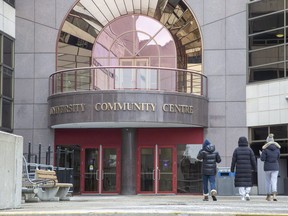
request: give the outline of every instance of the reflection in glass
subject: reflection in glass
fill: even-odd
[[[13,51],[13,41],[7,38],[8,37],[3,37],[3,64],[6,66],[13,67],[13,58],[14,60]]]
[[[97,149],[85,149],[85,172],[84,176],[85,182],[84,190],[87,191],[94,192],[98,192],[98,188],[99,172],[98,168],[99,154],[99,150]]]
[[[140,190],[143,191],[150,191],[150,192],[154,191],[154,149],[152,148],[142,148],[141,151],[141,171],[140,184],[141,182]]]
[[[104,148],[103,159],[103,191],[106,192],[115,192],[116,190],[116,176],[117,158],[116,149],[108,148]]]
[[[173,166],[172,148],[159,148],[159,170],[160,174],[159,179],[159,191],[172,191],[173,181],[173,173],[172,164]]]
[[[260,49],[265,47],[278,45],[284,43],[284,29],[280,29],[280,30],[266,32],[261,34],[254,35],[249,37],[249,49],[251,50]]]
[[[191,56],[201,56],[201,41],[200,34],[196,20],[184,2],[180,1],[174,2],[166,1],[162,0],[156,1],[143,0],[139,2],[138,0],[124,1],[90,0],[80,0],[74,7],[68,15],[61,30],[61,34],[59,38],[58,49],[58,60],[57,65],[58,69],[79,67],[78,61],[76,56],[82,56],[79,49],[86,49],[91,56],[92,45],[97,41],[101,41],[100,44],[104,44],[101,40],[99,33],[106,35],[106,39],[113,40],[131,29],[139,35],[133,39],[137,42],[137,37],[139,41],[146,42],[149,37],[138,36],[142,33],[153,36],[162,28],[170,32],[176,40],[181,40],[185,42],[176,44],[178,50],[182,49],[187,58]],[[69,59],[62,56],[67,55],[75,55],[75,57]],[[130,16],[122,16],[128,14],[134,14],[134,19],[131,19]],[[157,21],[152,24],[146,21],[150,19]],[[187,65],[183,65],[183,69],[187,69]],[[110,50],[110,47],[105,47],[105,49]],[[182,62],[184,59],[178,59]],[[118,19],[120,21],[113,22]]]
[[[142,0],[121,1],[95,0],[79,0],[67,16],[60,33],[58,44],[58,57],[57,66],[58,70],[72,68],[94,66],[119,66],[119,59],[126,58],[134,59],[143,58],[148,59],[148,66],[198,70],[201,74],[202,69],[201,64],[202,48],[201,37],[196,20],[187,6],[182,0],[173,2],[161,0],[156,1]],[[137,79],[146,75],[145,79],[157,84],[157,87],[150,85],[152,89],[159,89],[162,85],[161,81],[164,80],[163,86],[168,89],[175,89],[177,77],[167,76],[172,79],[173,87],[167,87],[167,77],[163,77],[158,73],[156,76],[141,72]],[[90,89],[103,89],[103,85],[96,81],[94,74],[89,74],[93,76],[90,80],[86,78],[79,83],[75,83],[75,79],[70,83],[81,84],[74,89],[87,89],[90,81]],[[119,86],[119,83],[111,84],[111,81],[115,81],[113,77],[105,77],[103,73],[100,78],[106,81],[105,87]],[[61,90],[68,90],[71,88],[63,82]],[[199,60],[194,62],[193,69],[189,62],[191,58]],[[138,85],[142,88],[145,85],[142,83]],[[156,77],[158,80],[151,80]]]
[[[249,82],[261,81],[265,80],[276,79],[284,77],[284,73],[285,73],[284,69],[284,65],[283,63],[281,64],[274,64],[266,66],[258,67],[254,67],[249,69],[249,74],[250,74],[249,78]]]
[[[8,100],[3,98],[2,101],[2,124],[1,126],[6,129],[11,129],[13,125],[11,124],[13,124],[12,120],[13,116],[13,104],[12,100]]]
[[[283,11],[278,13],[269,15],[255,19],[249,20],[249,34],[257,33],[268,30],[273,29],[274,29],[285,26],[284,25],[284,13]]]
[[[180,193],[202,193],[202,183],[201,166],[202,162],[198,161],[196,158],[199,151],[202,147],[202,145],[191,144],[187,144],[185,145],[177,145],[177,168],[178,166],[177,175],[177,192]]]
[[[260,1],[255,1],[248,5],[249,9],[249,18],[250,18],[263,15],[270,13],[272,13],[283,9],[284,7],[284,0],[271,1],[269,0],[264,0]]]
[[[249,64],[250,66],[254,66],[276,62],[284,61],[284,45],[282,46],[273,47],[269,48],[255,51],[249,53],[249,57],[250,61]]]

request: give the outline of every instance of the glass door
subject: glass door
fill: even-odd
[[[140,147],[140,158],[139,169],[140,171],[138,177],[139,181],[139,185],[138,192],[141,193],[156,193],[154,194],[162,193],[176,193],[176,173],[175,151],[174,147],[160,147],[157,145],[149,147]]]
[[[116,147],[104,147],[100,145],[96,148],[85,148],[83,157],[85,158],[84,168],[81,170],[84,170],[84,176],[82,193],[95,193],[99,194],[106,193],[119,193],[120,189],[120,171],[119,167],[120,161],[120,148]]]
[[[85,163],[84,168],[85,166],[84,179],[84,192],[91,192],[98,193],[99,191],[99,148],[86,148],[85,151]]]

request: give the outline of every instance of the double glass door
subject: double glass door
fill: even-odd
[[[119,184],[120,178],[119,171],[120,155],[119,148],[115,147],[104,147],[101,145],[92,148],[88,147],[82,149],[84,161],[84,167],[82,168],[82,172],[84,176],[82,183],[82,193],[100,193],[98,194],[107,193],[119,193]]]
[[[172,146],[165,146],[167,147],[161,146],[161,147],[157,145],[153,146],[149,146],[145,147],[146,146],[139,147],[138,155],[140,159],[138,165],[138,193],[151,193],[155,194],[164,193],[176,193],[176,149]]]

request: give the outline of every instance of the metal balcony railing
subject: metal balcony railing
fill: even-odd
[[[106,66],[99,66],[95,67],[88,67],[76,68],[58,71],[49,77],[49,95],[52,95],[71,92],[84,91],[109,90],[134,90],[157,91],[176,92],[192,94],[207,97],[207,77],[204,75],[198,72],[187,70],[171,68],[148,67]]]

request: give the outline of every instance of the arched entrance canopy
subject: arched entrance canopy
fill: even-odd
[[[177,68],[199,70],[201,73],[201,35],[195,18],[185,2],[181,0],[155,0],[151,1],[147,0],[126,0],[122,1],[100,0],[79,0],[67,16],[64,22],[59,36],[58,49],[57,70],[72,68],[91,66],[92,59],[92,50],[96,39],[105,26],[118,17],[130,14],[141,14],[152,18],[159,21],[169,30],[175,41],[177,49]]]

